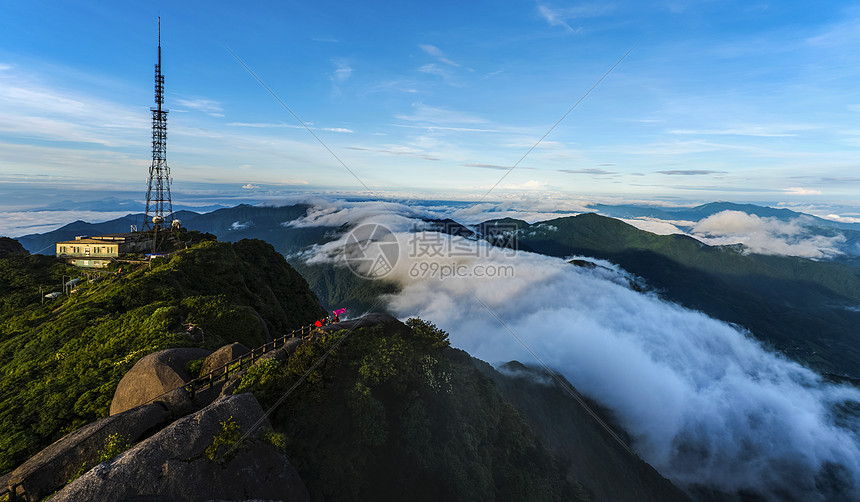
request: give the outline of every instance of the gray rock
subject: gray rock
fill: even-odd
[[[252,351],[241,343],[235,342],[231,344],[223,346],[208,356],[204,361],[201,370],[199,374],[204,375],[214,370],[218,370],[215,375],[223,374],[223,366],[233,360]]]
[[[162,395],[153,401],[161,404],[169,411],[174,419],[176,419],[198,410],[206,405],[210,404],[211,401],[202,404],[192,397],[188,391],[183,388],[177,388]]]
[[[395,317],[385,313],[371,313],[356,319],[342,321],[336,324],[331,324],[315,329],[315,333],[321,331],[326,333],[346,329],[356,329],[362,327],[367,327],[382,324],[394,323],[399,322]]]
[[[50,498],[50,502],[69,502],[87,500],[97,500],[103,502],[120,502],[146,496],[139,500],[171,500],[179,502],[192,502],[212,500],[256,500],[308,501],[309,496],[305,486],[285,455],[261,437],[261,430],[269,425],[258,402],[250,393],[220,398],[211,405],[195,414],[184,417],[112,460],[100,464]],[[223,423],[230,421],[237,423],[242,434],[251,433],[233,451],[225,444],[218,449],[213,462],[205,452],[216,436],[223,435]],[[251,428],[259,422],[259,427]]]
[[[150,404],[108,417],[87,425],[70,433],[38,453],[13,471],[8,481],[9,485],[20,483],[30,500],[40,500],[65,485],[83,464],[93,465],[109,436],[118,432],[127,442],[135,442],[169,422],[171,418],[170,414],[161,404]]]
[[[178,387],[192,379],[185,369],[185,365],[190,361],[208,356],[211,352],[203,349],[187,348],[178,348],[159,351],[141,358],[121,380],[115,392],[109,413],[113,415],[151,401],[165,393]]]

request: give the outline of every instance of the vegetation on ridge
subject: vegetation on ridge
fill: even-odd
[[[302,345],[284,364],[271,360],[248,371],[242,382],[242,389],[253,391],[265,408],[273,406],[284,394],[327,351],[337,346],[319,367],[280,404],[270,418],[276,431],[285,433],[285,449],[315,500],[583,500],[584,492],[565,480],[566,468],[542,446],[517,410],[500,397],[491,380],[476,370],[467,354],[450,348],[446,333],[421,320],[413,319],[406,325],[395,323],[332,333]]]
[[[51,257],[15,254],[0,260],[0,473],[10,470],[47,445],[80,426],[106,416],[117,383],[138,359],[152,352],[169,347],[196,346],[213,349],[236,340],[252,347],[262,344],[267,338],[311,322],[325,313],[299,274],[269,245],[261,241],[244,240],[233,244],[210,241],[202,241],[174,254],[170,259],[156,259],[150,264],[124,265],[122,275],[106,274],[99,283],[80,282],[77,292],[42,304],[39,285],[55,285],[42,292],[56,291],[63,280],[83,274],[82,270],[63,265]],[[189,322],[195,326],[192,334],[203,335],[201,342],[186,335]]]

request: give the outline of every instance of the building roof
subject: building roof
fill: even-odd
[[[71,245],[86,244],[99,244],[99,245],[124,243],[128,240],[132,240],[139,235],[138,234],[132,233],[115,233],[96,236],[78,236],[73,240],[59,241],[55,244]]]

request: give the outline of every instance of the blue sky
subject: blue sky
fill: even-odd
[[[56,2],[11,0],[0,6],[0,197],[8,200],[29,189],[145,192],[150,152],[150,114],[158,19],[161,15],[169,131],[168,154],[176,192],[232,193],[252,197],[299,191],[372,194],[480,199],[631,47],[631,53],[502,181],[489,197],[569,197],[609,201],[753,201],[792,204],[838,203],[860,207],[860,84],[860,8],[851,2],[672,1],[660,2],[253,2]],[[349,172],[229,54],[236,53],[357,177]]]

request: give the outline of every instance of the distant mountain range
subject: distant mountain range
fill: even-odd
[[[818,226],[850,230],[860,230],[860,223],[839,222],[783,208],[774,208],[749,204],[741,204],[726,202],[714,202],[690,208],[674,208],[676,209],[642,205],[614,205],[596,204],[588,206],[598,213],[615,218],[653,218],[663,220],[682,220],[695,222],[724,211],[736,211],[765,218],[776,218],[784,221],[788,221],[802,217],[812,219]]]
[[[429,228],[448,234],[486,240],[497,245],[509,245],[511,235],[501,235],[497,229],[515,230],[518,249],[558,257],[580,255],[609,260],[642,279],[662,297],[715,318],[748,328],[754,337],[790,357],[835,378],[860,379],[860,352],[856,328],[860,323],[860,270],[854,257],[844,255],[840,261],[817,261],[797,257],[748,253],[743,246],[710,246],[684,235],[658,235],[644,231],[616,219],[591,213],[532,223],[514,219],[489,220],[476,225],[464,225],[452,220],[424,220]],[[242,205],[201,214],[183,210],[175,214],[187,228],[212,233],[221,240],[234,242],[248,237],[268,241],[301,272],[324,304],[347,306],[358,312],[371,307],[382,294],[394,292],[392,284],[376,281],[364,281],[342,268],[304,263],[299,253],[312,245],[336,239],[348,227],[320,226],[295,226],[290,223],[306,215],[311,206],[300,204],[280,207]],[[727,203],[714,203],[683,210],[669,210],[636,206],[593,206],[596,210],[626,218],[644,217],[696,221],[728,210],[788,221],[801,217],[820,225],[820,231],[839,231],[853,239],[860,233],[853,224],[837,223],[788,210]],[[96,224],[77,221],[52,232],[19,237],[21,244],[31,252],[51,252],[52,243],[77,236],[128,231],[130,225],[143,219],[140,214]]]

